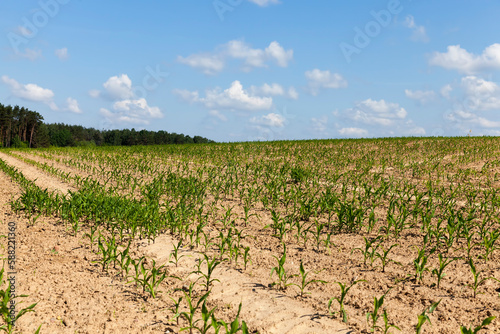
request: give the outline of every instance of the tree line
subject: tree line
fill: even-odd
[[[154,131],[129,129],[117,130],[101,130],[93,128],[88,128],[78,125],[69,125],[61,123],[46,124],[42,115],[36,112],[23,107],[15,106],[6,106],[0,103],[0,147],[44,147],[55,146],[59,147],[74,146],[121,146],[144,145],[180,144],[193,143],[209,143],[213,141],[200,136],[191,137],[183,134],[171,133],[164,131]]]

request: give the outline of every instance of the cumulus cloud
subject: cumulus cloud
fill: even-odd
[[[414,91],[406,89],[405,92],[406,97],[407,97],[418,102],[422,104],[426,104],[430,102],[436,98],[436,94],[434,91],[430,90],[426,91],[418,90]]]
[[[179,90],[174,90],[174,94],[180,97],[184,101],[192,103],[199,103],[203,105],[208,109],[215,110],[240,110],[249,111],[268,110],[273,106],[273,101],[271,97],[262,97],[256,96],[243,89],[243,87],[240,81],[234,81],[228,89],[222,90],[219,88],[205,91],[205,97],[201,97],[197,91]]]
[[[293,50],[286,50],[276,41],[271,42],[265,49],[257,49],[253,48],[246,42],[239,40],[233,40],[221,46],[217,47],[216,51],[211,53],[206,52],[197,54],[193,54],[186,57],[178,56],[177,60],[181,63],[202,71],[204,73],[210,75],[216,74],[223,70],[228,59],[237,59],[243,61],[243,70],[249,71],[255,68],[267,67],[268,61],[274,61],[279,67],[287,67],[289,63],[293,58]]]
[[[412,15],[408,15],[405,19],[404,24],[406,27],[410,28],[413,32],[411,39],[416,42],[428,42],[429,40],[428,35],[427,37],[426,29],[424,26],[420,26],[415,23],[415,19]]]
[[[496,43],[487,47],[482,54],[478,55],[470,53],[459,45],[454,45],[448,46],[447,51],[443,53],[435,52],[431,55],[429,62],[430,65],[442,67],[451,70],[456,70],[462,73],[469,74],[475,74],[483,71],[490,70],[500,69],[500,44]]]
[[[378,101],[370,99],[367,99],[356,104],[354,108],[347,109],[344,114],[353,121],[364,123],[369,125],[392,126],[396,123],[396,121],[405,119],[407,115],[407,111],[398,104],[387,102],[383,99]]]
[[[64,48],[58,49],[55,50],[55,55],[62,61],[67,60],[69,57],[68,49],[65,46]]]
[[[212,75],[217,73],[223,70],[224,66],[225,66],[223,58],[219,55],[214,55],[206,53],[201,54],[194,54],[186,57],[178,56],[177,61],[181,63],[197,69],[208,75]]]
[[[348,83],[340,74],[336,73],[332,73],[328,70],[324,71],[317,69],[312,69],[314,70],[304,72],[308,81],[308,85],[310,93],[314,95],[317,95],[321,89],[337,89],[347,87]]]
[[[466,98],[467,106],[473,110],[483,111],[488,110],[500,110],[500,86],[493,82],[482,79],[475,76],[469,76],[462,78],[461,85],[464,91]]]
[[[131,99],[134,95],[132,89],[132,82],[130,78],[126,74],[122,74],[119,76],[114,76],[109,78],[103,85],[106,91],[106,95],[112,99]]]
[[[142,125],[146,125],[150,124],[151,119],[158,119],[164,117],[159,107],[151,107],[144,98],[133,100],[124,100],[115,102],[113,106],[113,112],[105,108],[101,108],[100,113],[110,121],[116,123],[126,123]]]
[[[121,124],[126,123],[140,125],[149,125],[152,119],[158,119],[164,117],[160,108],[155,106],[150,106],[145,98],[139,98],[134,94],[134,90],[132,85],[132,81],[125,73],[118,76],[112,76],[103,84],[104,90],[103,92],[94,89],[89,91],[89,95],[94,98],[103,97],[114,102],[110,111],[108,108],[101,108],[99,113],[111,123],[117,123]]]
[[[66,110],[75,113],[82,113],[77,100],[70,97],[68,97],[66,101]]]
[[[454,125],[463,132],[465,132],[473,127],[474,127],[480,131],[484,128],[488,129],[495,128],[500,128],[500,122],[496,121],[493,121],[469,111],[462,109],[458,108],[449,113],[445,115],[445,120]]]
[[[43,103],[47,105],[53,110],[58,110],[58,108],[54,101],[54,94],[52,90],[44,88],[32,83],[26,84],[22,84],[16,81],[16,80],[5,75],[2,75],[2,82],[10,87],[12,95],[27,101],[39,102]]]
[[[271,127],[276,127],[280,128],[284,127],[286,121],[285,117],[279,114],[273,113],[269,113],[269,114],[259,117],[254,117],[250,119],[250,122],[254,124]]]
[[[278,4],[282,3],[278,0],[248,0],[251,2],[258,5],[258,6],[262,7],[266,7],[273,4]]]

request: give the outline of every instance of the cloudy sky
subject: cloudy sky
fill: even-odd
[[[410,136],[500,135],[500,19],[500,2],[492,0],[469,1],[379,0],[342,1],[336,0],[178,0],[124,1],[70,0],[5,0],[0,2],[0,103],[25,106],[42,114],[47,122],[59,122],[103,129],[126,128],[157,130],[204,136],[219,141]]]

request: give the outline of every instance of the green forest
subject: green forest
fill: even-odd
[[[78,125],[70,125],[59,123],[46,124],[42,115],[36,111],[32,111],[24,107],[14,106],[6,106],[0,103],[0,137],[1,143],[0,147],[28,147],[33,148],[54,146],[58,147],[75,146],[121,146],[144,145],[179,144],[196,143],[209,143],[213,141],[200,136],[191,137],[183,134],[171,133],[164,131],[153,131],[129,129],[117,130],[101,130],[93,128],[88,128]]]

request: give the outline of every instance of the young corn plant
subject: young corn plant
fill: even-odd
[[[302,260],[300,262],[299,272],[300,272],[301,281],[300,285],[298,284],[293,283],[291,284],[297,286],[300,290],[300,297],[303,297],[305,293],[306,294],[311,294],[307,292],[305,292],[305,289],[309,284],[314,283],[320,283],[325,284],[329,283],[323,280],[314,279],[307,281],[307,277],[310,272],[306,272],[304,268]]]
[[[435,252],[435,248],[431,249],[431,250],[427,256],[426,253],[426,249],[425,245],[420,249],[417,248],[418,252],[417,258],[413,260],[413,263],[415,271],[415,280],[417,283],[423,281],[423,276],[425,272],[430,270],[426,267],[427,265],[428,257]]]
[[[182,244],[183,240],[181,238],[177,244],[178,245],[173,244],[174,249],[170,255],[169,255],[169,263],[171,263],[175,264],[176,267],[178,267],[178,264],[181,258],[187,256],[185,255],[181,255],[178,251],[182,248]],[[172,258],[173,256],[173,260],[170,260],[171,257]]]
[[[251,258],[249,251],[250,251],[250,246],[249,248],[248,246],[244,248],[243,258],[244,264],[244,269],[246,272],[248,263],[252,263]]]
[[[344,304],[345,300],[345,298],[350,289],[356,284],[360,282],[366,282],[366,280],[354,280],[348,287],[347,285],[340,282],[335,282],[340,286],[341,290],[341,294],[340,297],[332,297],[328,302],[328,310],[330,315],[331,315],[335,314],[330,309],[333,302],[335,299],[339,304],[339,308],[340,306],[339,312],[342,316],[343,322],[347,323],[348,319]]]
[[[472,327],[468,328],[464,326],[460,326],[460,328],[461,334],[476,334],[485,327],[489,325],[496,317],[494,315],[483,320],[483,322],[478,326],[474,328]]]
[[[440,299],[438,302],[433,303],[430,307],[426,309],[419,315],[418,314],[416,329],[416,334],[420,334],[422,330],[423,325],[427,322],[431,325],[432,325],[430,319],[428,315],[428,313],[432,313],[437,307],[441,301]]]
[[[210,290],[211,285],[212,285],[214,281],[221,282],[217,279],[212,278],[213,273],[215,269],[221,262],[215,257],[210,261],[208,255],[204,254],[203,253],[204,259],[199,262],[198,266],[198,270],[192,272],[192,273],[201,275],[201,277],[199,277],[204,279],[204,283],[202,284],[205,288],[205,292],[206,290],[207,294]],[[201,271],[201,265],[206,262],[207,268],[207,272],[206,274]]]
[[[287,287],[293,284],[294,283],[288,283],[288,280],[297,275],[289,275],[285,269],[284,267],[286,260],[286,244],[283,244],[284,249],[281,258],[279,258],[275,256],[273,256],[278,262],[276,267],[273,267],[270,276],[272,277],[275,271],[278,277],[278,282],[274,282],[270,285],[273,286],[277,285],[279,290],[286,290]]]
[[[368,258],[369,259],[371,264],[374,262],[375,256],[377,250],[380,245],[380,243],[373,245],[382,238],[382,236],[378,236],[370,241],[368,238],[364,237],[365,245],[364,249],[360,248],[355,248],[351,251],[351,255],[354,251],[359,251],[363,254],[364,260],[363,264],[366,266],[366,262]]]
[[[454,261],[458,260],[460,258],[443,259],[443,258],[442,253],[438,254],[439,262],[439,267],[432,270],[432,275],[436,275],[437,279],[437,289],[439,289],[441,280],[445,276],[444,269],[450,264]]]
[[[176,324],[179,325],[179,319],[181,314],[179,310],[180,310],[180,308],[183,297],[179,297],[177,301],[171,297],[169,295],[169,298],[173,301],[174,305],[174,307],[169,311],[172,311],[174,314],[173,318],[170,320],[169,321],[169,322],[175,320],[176,320]]]
[[[378,252],[374,255],[381,260],[382,264],[381,269],[382,267],[382,272],[385,272],[385,268],[387,264],[392,262],[393,263],[400,265],[402,264],[392,259],[388,259],[387,257],[389,253],[392,249],[393,248],[398,246],[398,244],[392,244],[386,251],[383,246],[381,246],[382,252],[380,253]]]
[[[390,291],[388,291],[378,299],[374,296],[374,308],[373,312],[368,312],[366,316],[367,320],[367,322],[370,326],[370,331],[375,333],[376,329],[381,328],[382,327],[378,326],[377,327],[377,322],[380,317],[379,313],[379,309],[383,306],[384,300],[385,295]]]
[[[188,305],[188,311],[181,312],[180,315],[182,317],[188,322],[188,326],[180,329],[180,331],[184,331],[189,330],[189,334],[193,334],[194,329],[200,330],[195,325],[202,319],[195,319],[196,312],[205,301],[210,293],[208,292],[203,295],[196,301],[192,290],[193,289],[195,282],[192,282],[189,287],[188,292],[184,291],[184,298]]]
[[[0,326],[0,330],[10,334],[14,333],[16,321],[25,314],[29,312],[34,312],[34,308],[37,304],[37,302],[27,307],[22,309],[16,314],[12,314],[10,309],[12,300],[14,298],[20,298],[29,297],[26,295],[22,295],[14,297],[11,296],[11,284],[9,280],[8,287],[4,290],[0,288],[0,311],[4,324]],[[5,281],[3,279],[4,271],[4,267],[0,271],[0,285],[3,285]],[[34,334],[39,334],[42,325],[40,325]]]
[[[214,316],[214,312],[216,311],[217,307],[215,307],[211,309],[207,308],[206,304],[206,300],[204,300],[202,305],[201,312],[201,321],[203,322],[202,326],[201,326],[197,328],[201,334],[207,334],[211,328],[212,326],[210,322],[209,322]]]
[[[383,332],[385,334],[389,334],[389,330],[392,328],[394,328],[400,331],[402,330],[394,324],[390,324],[388,318],[387,311],[388,310],[384,309],[383,314],[384,325]]]
[[[235,318],[231,323],[227,323],[221,320],[219,321],[219,325],[220,325],[224,326],[226,333],[227,334],[235,334],[239,332],[241,330],[242,334],[248,334],[250,333],[248,329],[248,327],[245,321],[242,321],[240,326],[240,321],[239,317],[241,312],[242,304],[240,302],[238,312]]]
[[[486,282],[486,281],[491,279],[500,282],[500,280],[499,280],[494,277],[488,277],[480,279],[479,276],[482,272],[482,271],[477,272],[474,264],[472,259],[469,259],[469,264],[471,272],[473,275],[473,283],[468,285],[474,290],[473,297],[474,298],[476,298],[477,293],[477,289]]]

